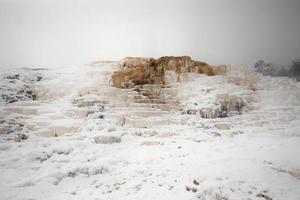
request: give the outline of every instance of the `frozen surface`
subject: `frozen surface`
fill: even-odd
[[[110,75],[116,69],[113,63],[98,63],[97,65],[74,68],[60,68],[48,70],[36,69],[23,69],[1,72],[0,149],[0,199],[97,199],[101,200],[116,199],[179,199],[225,200],[256,199],[266,200],[275,199],[300,200],[300,194],[300,85],[288,79],[266,77],[249,72],[243,68],[233,67],[228,75],[211,77],[187,74],[188,79],[180,83],[172,83],[164,88],[157,86],[145,86],[136,90],[124,90],[110,87]],[[220,96],[233,96],[244,104],[239,112],[223,118],[216,118],[209,113],[220,108]],[[209,112],[206,119],[201,117],[200,110]],[[7,102],[8,96],[17,97],[14,102]],[[147,98],[146,92],[156,93],[153,98]]]

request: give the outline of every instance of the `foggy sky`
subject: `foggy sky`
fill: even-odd
[[[262,58],[268,61],[273,61],[280,64],[287,64],[293,59],[300,58],[300,0],[125,0],[0,0],[0,67],[70,66],[83,64],[96,60],[120,59],[125,56],[145,56],[157,57],[165,55],[189,55],[193,58],[213,64],[243,64],[252,65],[257,60]]]

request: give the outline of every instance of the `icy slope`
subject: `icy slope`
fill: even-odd
[[[0,168],[0,199],[164,199],[268,199],[300,199],[300,161],[298,157],[300,150],[300,85],[287,79],[264,77],[254,74],[243,68],[233,66],[226,76],[216,76],[208,77],[203,75],[185,74],[187,80],[180,83],[171,83],[165,87],[148,85],[130,90],[113,88],[110,83],[110,77],[115,68],[113,63],[98,63],[97,65],[74,68],[61,68],[45,70],[20,69],[16,71],[1,72],[1,81]],[[232,103],[240,102],[240,111],[223,118],[216,118],[214,113],[222,107],[225,101],[229,110]],[[7,102],[7,96],[17,99],[13,102]]]

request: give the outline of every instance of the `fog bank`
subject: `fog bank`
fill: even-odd
[[[214,64],[242,64],[253,65],[255,61],[261,58],[281,64],[287,64],[293,59],[300,58],[300,0],[229,0],[225,1],[219,0],[132,0],[125,1],[121,0],[39,0],[0,0],[0,67],[65,66],[79,65],[96,60],[115,60],[127,56],[138,56],[157,57],[165,55],[189,55],[193,58],[205,61]]]

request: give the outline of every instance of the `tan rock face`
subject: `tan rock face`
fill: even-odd
[[[190,72],[205,74],[211,76],[215,74],[211,66],[206,63],[192,60],[189,56],[183,56],[181,57],[163,57],[156,59],[150,58],[150,59],[134,57],[129,57],[121,60],[119,64],[120,70],[115,72],[112,76],[112,81],[114,86],[120,88],[130,88],[136,85],[153,84],[164,84],[169,81],[166,79],[166,72],[172,71],[176,73],[176,77],[177,81],[180,81],[180,74]]]
[[[213,67],[213,71],[215,75],[226,75],[226,74],[228,70],[226,65],[218,65],[220,66],[215,66]]]

